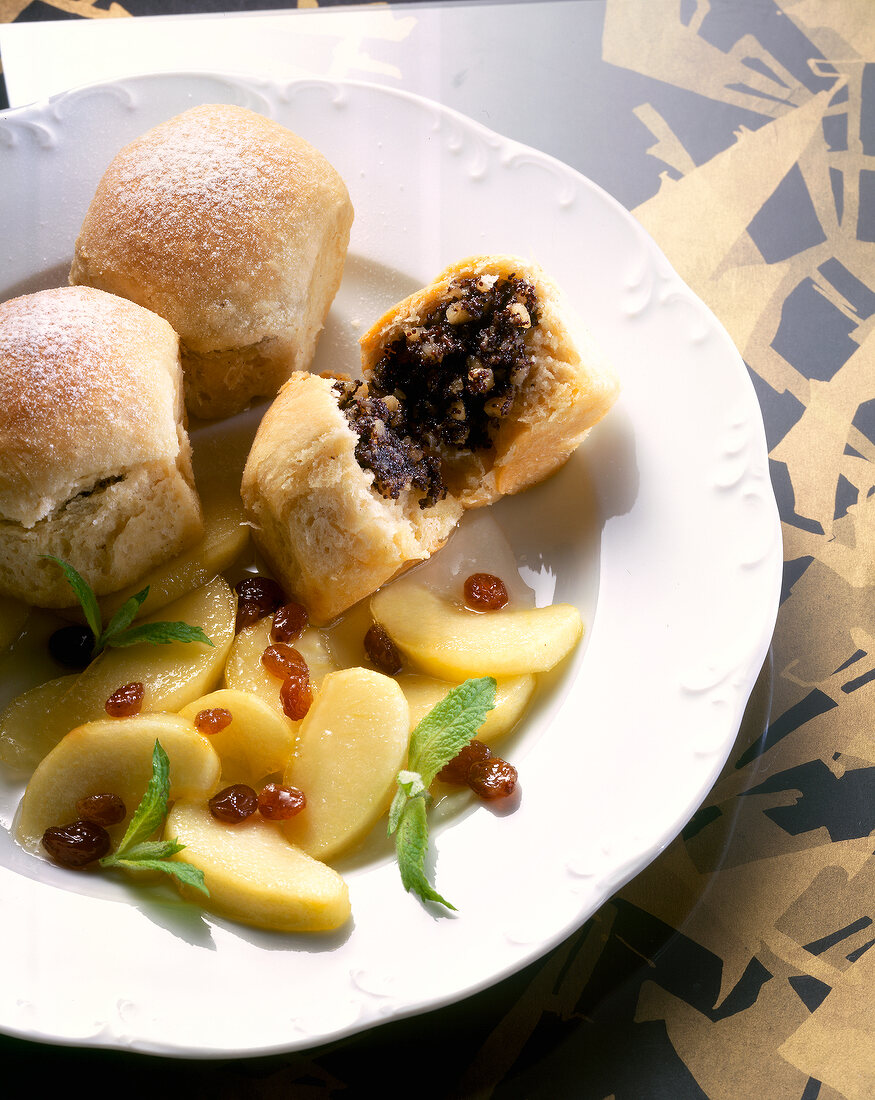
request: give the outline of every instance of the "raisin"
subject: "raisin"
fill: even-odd
[[[309,621],[306,609],[299,603],[291,602],[283,605],[275,612],[271,632],[271,640],[274,642],[291,643],[295,641],[301,636],[308,625]]]
[[[308,667],[305,660],[298,650],[282,642],[278,642],[266,648],[261,657],[261,663],[270,674],[281,679],[285,679],[290,676],[309,672]]]
[[[143,682],[131,682],[116,689],[107,699],[105,703],[105,711],[112,717],[128,717],[139,713],[142,707],[145,692]]]
[[[469,772],[474,764],[487,760],[492,756],[490,749],[481,741],[473,740],[460,751],[438,774],[438,779],[444,782],[459,785],[467,785]]]
[[[76,810],[82,820],[105,827],[117,824],[124,820],[126,813],[126,806],[121,797],[113,793],[104,792],[92,794],[79,799],[76,804]]]
[[[464,597],[466,605],[472,610],[481,611],[492,611],[502,609],[508,602],[508,595],[506,587],[501,579],[489,573],[475,573],[467,578],[464,584]]]
[[[518,776],[515,768],[500,757],[494,756],[489,759],[473,764],[468,774],[468,785],[477,797],[487,801],[507,797],[514,791]]]
[[[364,640],[364,648],[369,658],[379,671],[387,675],[395,675],[401,670],[402,666],[401,656],[395,644],[382,626],[374,623],[367,631]]]
[[[71,624],[55,631],[50,637],[48,643],[49,652],[53,659],[65,667],[82,670],[90,663],[95,641],[94,633],[85,625]]]
[[[268,820],[287,820],[297,815],[306,806],[306,799],[304,793],[297,788],[276,783],[268,783],[263,787],[258,796],[258,808],[262,816]]]
[[[294,673],[285,679],[280,690],[280,699],[283,710],[287,717],[294,721],[298,721],[304,718],[312,703],[312,688],[309,673],[306,669],[302,672]]]
[[[251,816],[258,809],[258,797],[254,789],[244,784],[235,784],[225,788],[209,799],[209,810],[214,817],[226,823],[233,824],[241,822]]]
[[[54,861],[67,868],[80,868],[104,856],[109,852],[111,844],[109,835],[101,825],[88,821],[77,821],[68,825],[47,828],[42,838],[42,845]]]
[[[194,722],[195,728],[201,733],[207,735],[218,733],[229,725],[233,719],[231,712],[224,708],[209,708],[200,711],[195,715]]]
[[[271,613],[284,603],[286,598],[281,586],[271,578],[260,576],[249,576],[238,582],[234,587],[238,597],[238,603],[235,627],[236,633]]]

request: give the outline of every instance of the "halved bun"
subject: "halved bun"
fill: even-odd
[[[425,559],[446,540],[463,511],[458,502],[448,499],[425,511],[419,507],[419,494],[409,489],[388,500],[375,491],[373,474],[361,468],[354,454],[358,438],[339,406],[333,379],[297,372],[283,387],[261,421],[244,471],[241,493],[255,543],[286,590],[305,603],[314,622],[326,624],[409,565]]]
[[[133,582],[200,536],[203,531],[200,506],[193,480],[189,440],[185,428],[178,340],[170,324],[135,304],[91,288],[65,286],[0,303],[0,592],[45,607],[75,606],[76,599],[57,565],[43,557],[51,554],[71,563],[101,595]]]
[[[316,622],[329,621],[408,566],[423,560],[443,544],[465,508],[479,507],[542,480],[561,465],[613,403],[619,389],[616,375],[588,334],[572,318],[557,289],[538,266],[510,256],[472,257],[448,268],[433,283],[395,306],[361,338],[364,383],[296,375],[282,390],[260,425],[244,474],[242,494],[255,541],[287,589],[306,604]]]
[[[293,370],[309,367],[316,341],[341,279],[353,214],[348,192],[338,173],[314,147],[281,125],[242,107],[204,104],[160,124],[121,150],[106,170],[88,210],[77,241],[70,282],[94,286],[131,299],[165,317],[180,335],[188,409],[199,417],[228,416],[246,407],[254,397],[274,395]]]

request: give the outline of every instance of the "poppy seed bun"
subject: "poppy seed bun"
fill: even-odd
[[[187,404],[191,414],[206,418],[233,415],[258,396],[273,396],[292,371],[309,367],[322,326],[341,279],[353,213],[346,187],[337,172],[315,148],[283,126],[246,109],[228,105],[198,106],[155,127],[121,150],[106,170],[87,212],[76,245],[69,281],[92,286],[129,298],[166,318],[180,335]]]
[[[514,256],[493,254],[471,256],[446,268],[432,282],[391,308],[361,338],[363,376],[370,380],[389,347],[457,301],[451,288],[462,281],[519,279],[533,288],[538,321],[525,331],[525,349],[532,362],[524,381],[519,385],[508,412],[490,427],[491,447],[481,450],[443,448],[446,483],[465,508],[480,506],[532,486],[560,467],[611,407],[619,394],[619,381],[612,364],[576,316],[561,291],[537,264]],[[425,363],[416,369],[427,372],[430,368]]]
[[[260,424],[244,473],[241,493],[255,542],[286,589],[307,606],[315,623],[326,623],[403,570],[441,548],[465,509],[481,506],[540,481],[560,466],[610,407],[619,392],[616,375],[588,334],[574,321],[555,286],[536,265],[508,256],[473,257],[448,268],[433,283],[395,306],[361,339],[364,383],[295,374],[281,391]]]
[[[420,509],[417,494],[407,490],[397,500],[385,499],[373,488],[373,474],[362,469],[355,457],[357,438],[339,407],[333,379],[297,372],[284,386],[261,420],[244,472],[241,494],[255,543],[281,584],[307,606],[312,622],[326,624],[409,565],[425,559],[446,541],[462,513],[461,507],[449,498],[426,510]]]
[[[77,601],[58,566],[43,556],[54,555],[72,564],[101,595],[133,582],[200,536],[203,528],[199,501],[193,481],[189,440],[185,428],[178,340],[169,323],[135,304],[91,288],[65,287],[24,296],[0,304],[0,593],[46,607],[75,606]]]

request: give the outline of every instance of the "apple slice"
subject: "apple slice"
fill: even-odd
[[[394,582],[375,594],[371,602],[372,616],[387,631],[403,654],[429,675],[454,682],[485,675],[503,677],[550,670],[568,655],[580,639],[583,629],[579,611],[569,604],[557,604],[541,608],[505,609],[492,612],[474,612],[440,597],[413,578]]]
[[[256,788],[268,775],[284,771],[296,743],[294,724],[277,713],[275,708],[255,695],[234,689],[221,689],[201,697],[187,705],[178,712],[193,723],[199,712],[212,709],[227,710],[231,716],[231,723],[214,733],[204,732],[221,760],[223,784],[244,783]]]
[[[70,731],[38,765],[25,790],[15,825],[15,834],[20,843],[30,851],[39,852],[41,839],[47,827],[70,824],[78,819],[76,800],[92,794],[113,793],[121,797],[130,816],[137,808],[152,774],[152,757],[155,740],[159,740],[170,761],[170,798],[206,797],[214,791],[220,775],[220,760],[209,741],[197,732],[190,721],[177,715],[161,713],[118,719],[106,718],[84,724]],[[127,821],[109,831],[123,833]]]
[[[536,683],[535,675],[520,675],[497,680],[495,705],[476,734],[478,740],[491,745],[509,732],[521,718],[532,696]],[[403,672],[396,678],[407,699],[410,715],[410,726],[411,732],[430,710],[458,685],[415,673]]]
[[[165,836],[177,839],[186,848],[175,857],[202,870],[209,897],[177,882],[183,895],[209,911],[255,927],[284,932],[330,931],[343,925],[350,916],[349,888],[333,869],[309,856],[288,842],[278,826],[255,815],[236,825],[225,824],[213,818],[204,802],[178,801],[169,815],[165,827]]]
[[[409,736],[409,714],[405,696],[395,680],[365,668],[352,668],[328,675],[300,727],[297,753],[286,770],[284,782],[302,789],[308,802],[296,817],[283,823],[288,839],[311,855],[327,859],[358,844],[389,807],[398,771],[405,766]]]
[[[101,598],[100,603],[104,621],[131,596],[149,585],[149,594],[138,615],[138,619],[155,612],[200,586],[232,565],[244,552],[249,544],[250,530],[244,515],[239,487],[253,431],[245,426],[228,434],[202,430],[193,436],[193,466],[204,518],[204,534],[198,542],[126,589]]]
[[[218,578],[184,597],[151,618],[184,622],[201,627],[214,644],[176,642],[154,646],[147,644],[107,649],[80,674],[72,678],[64,677],[68,684],[62,693],[29,691],[12,702],[0,716],[0,743],[4,760],[14,759],[18,767],[32,767],[73,727],[105,716],[105,701],[122,684],[138,681],[145,685],[144,712],[175,711],[218,685],[234,633],[236,599],[225,579]]]
[[[257,695],[285,718],[279,696],[282,681],[268,672],[261,662],[262,653],[271,643],[272,616],[268,615],[240,631],[235,638],[230,650],[224,674],[225,687]],[[317,688],[327,673],[337,671],[321,633],[316,627],[308,627],[299,639],[291,644],[301,653],[308,665],[312,686]],[[294,722],[292,726],[297,729],[298,723]]]

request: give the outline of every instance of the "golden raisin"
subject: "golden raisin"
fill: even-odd
[[[254,789],[245,784],[235,784],[225,788],[209,799],[208,805],[211,814],[217,819],[230,824],[235,824],[244,821],[253,814],[258,807],[258,797]]]
[[[309,674],[305,667],[305,671],[293,673],[283,681],[280,691],[280,699],[283,710],[287,717],[294,721],[299,721],[305,717],[312,703],[312,689]]]
[[[441,781],[457,785],[467,785],[469,772],[473,765],[491,757],[491,751],[482,741],[474,740],[461,749],[459,753],[441,769],[437,776]]]
[[[281,642],[277,642],[264,650],[261,657],[261,663],[270,674],[284,680],[290,676],[309,672],[306,662],[300,652],[291,646]]]
[[[233,717],[230,711],[224,708],[208,708],[198,712],[195,716],[194,721],[195,728],[201,733],[205,735],[215,734],[226,728],[231,722]]]
[[[103,792],[89,795],[79,799],[76,803],[76,811],[81,819],[105,827],[117,824],[124,820],[126,813],[126,807],[121,797],[113,793]]]
[[[399,651],[389,635],[380,624],[373,624],[366,633],[364,640],[364,648],[369,658],[378,670],[389,676],[399,673],[402,667],[402,661]]]
[[[501,579],[494,575],[487,573],[475,573],[467,578],[464,584],[464,597],[466,606],[473,610],[480,611],[490,611],[499,610],[508,603],[508,595],[506,587]]]
[[[309,621],[306,609],[299,603],[291,602],[283,605],[274,613],[271,637],[272,642],[292,643],[297,640],[308,626]]]
[[[515,789],[518,776],[515,768],[500,757],[494,756],[488,759],[474,764],[469,771],[467,783],[476,796],[484,800],[493,800],[509,796]]]
[[[144,699],[145,690],[142,682],[131,682],[116,689],[107,699],[105,703],[105,710],[110,717],[126,717],[138,714],[141,710]]]
[[[276,783],[267,783],[258,794],[258,807],[262,816],[268,820],[287,820],[297,815],[306,806],[306,799],[304,794],[300,789]]]

